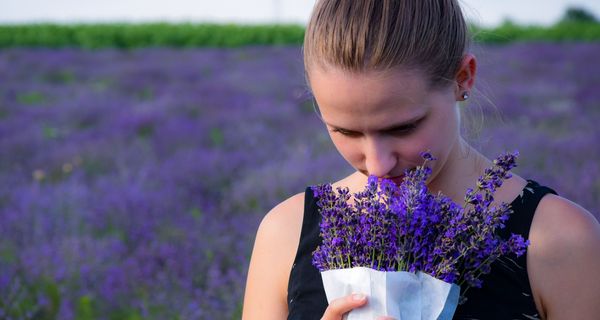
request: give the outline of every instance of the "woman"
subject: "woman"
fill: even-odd
[[[462,12],[455,0],[321,0],[316,4],[306,31],[304,46],[304,58],[307,81],[317,102],[321,117],[337,150],[356,171],[333,185],[346,186],[354,193],[366,185],[368,174],[391,179],[399,183],[405,170],[421,164],[420,152],[428,150],[438,159],[431,164],[433,172],[427,183],[429,190],[442,192],[460,204],[466,189],[474,186],[478,178],[491,163],[460,136],[460,116],[458,102],[467,100],[473,89],[477,68],[476,58],[468,52],[469,40]],[[519,233],[531,241],[527,253],[513,262],[501,260],[493,264],[491,273],[483,278],[483,287],[469,289],[466,302],[457,308],[454,319],[598,319],[600,314],[600,281],[597,274],[600,270],[600,226],[591,214],[576,204],[559,196],[551,189],[514,174],[495,193],[496,202],[509,202],[515,210],[502,233]],[[327,303],[318,271],[310,264],[311,254],[318,244],[319,216],[312,193],[308,189],[279,204],[266,215],[259,227],[250,265],[244,303],[243,319],[341,319],[344,314],[369,302],[363,292]]]

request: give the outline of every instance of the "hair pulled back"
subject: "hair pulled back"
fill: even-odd
[[[384,71],[396,68],[419,70],[427,76],[431,87],[442,87],[450,84],[458,71],[463,57],[470,43],[467,27],[461,10],[456,0],[317,0],[306,29],[303,47],[305,70],[308,79],[310,68],[319,67],[325,70],[329,67],[340,68],[345,71],[358,73],[370,70]]]

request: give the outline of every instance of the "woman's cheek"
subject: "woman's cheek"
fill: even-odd
[[[357,163],[361,158],[361,153],[359,144],[355,140],[344,137],[336,134],[330,133],[330,136],[334,145],[338,151],[346,161],[353,165],[357,165]]]
[[[423,160],[421,156],[422,152],[426,151],[430,152],[435,155],[438,151],[435,144],[434,145],[435,140],[430,133],[425,131],[421,131],[412,136],[411,138],[406,140],[404,143],[407,146],[408,154],[410,161],[413,165],[418,165],[422,164]]]

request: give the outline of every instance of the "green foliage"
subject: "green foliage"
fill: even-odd
[[[234,313],[231,319],[233,320],[240,319],[241,319],[243,310],[243,303],[240,301],[237,305]]]
[[[48,279],[42,282],[42,289],[44,293],[49,300],[50,303],[46,306],[44,315],[46,315],[48,319],[55,319],[58,314],[60,306],[61,301],[60,292],[58,286],[54,281]]]
[[[213,146],[217,147],[223,145],[224,141],[224,136],[222,130],[216,127],[214,128],[212,128],[209,133],[210,140]]]
[[[84,24],[64,25],[50,24],[8,25],[0,26],[0,48],[13,47],[77,47],[89,49],[112,47],[127,49],[142,47],[236,47],[248,45],[284,45],[301,43],[304,35],[304,27],[297,25],[246,25],[224,24],[177,24],[161,23],[123,24]]]
[[[46,101],[46,97],[42,93],[33,91],[34,92],[21,93],[17,95],[17,101],[22,104],[27,105],[33,105],[40,104]]]
[[[549,27],[533,26],[523,26],[517,25],[509,21],[507,21],[495,29],[488,29],[472,26],[471,29],[475,42],[482,43],[502,43],[536,41],[556,42],[575,41],[585,41],[589,42],[596,41],[600,41],[600,24],[591,22],[563,21],[554,25]]]
[[[140,138],[147,138],[151,137],[154,133],[155,127],[154,129],[154,124],[150,123],[145,124],[141,125],[137,128],[137,133]]]
[[[44,138],[48,140],[50,140],[58,138],[60,133],[58,129],[54,127],[46,125],[45,124],[42,128],[42,133]]]
[[[0,240],[0,265],[3,263],[14,263],[17,259],[17,251],[16,247],[11,241],[7,240]]]
[[[198,220],[202,219],[203,213],[201,209],[197,207],[195,207],[189,210],[190,214],[194,219]]]
[[[89,296],[84,296],[79,299],[79,301],[77,305],[76,316],[76,320],[92,320],[96,318],[94,318],[93,305],[93,299]]]
[[[123,307],[125,308],[120,308],[112,311],[109,313],[108,318],[110,320],[143,320],[143,319],[139,311],[138,311],[133,307]]]
[[[303,26],[291,24],[274,24],[252,25],[202,23],[141,23],[137,24],[123,23],[108,23],[106,24],[48,24],[0,25],[0,48],[17,47],[45,47],[49,48],[74,47],[89,49],[109,48],[131,49],[145,47],[168,47],[179,48],[202,47],[236,47],[252,45],[302,45],[305,30]],[[509,21],[496,28],[483,28],[476,26],[471,26],[476,42],[487,43],[504,43],[516,41],[600,41],[600,23],[590,12],[578,7],[570,7],[558,23],[549,27],[517,25]],[[73,81],[72,75],[68,73],[55,75],[52,80],[60,82]]]
[[[49,83],[58,84],[58,85],[65,84],[69,84],[73,83],[77,80],[76,79],[74,75],[71,71],[67,70],[61,70],[57,71],[52,71],[48,73],[42,78]]]
[[[30,283],[23,280],[22,275],[18,275],[10,279],[11,290],[9,290],[10,294],[0,298],[0,307],[3,311],[6,319],[25,319],[52,320],[57,318],[61,302],[60,292],[57,283],[48,278],[40,278],[35,281]],[[42,306],[38,304],[38,298],[43,295],[46,299],[47,303]]]
[[[304,35],[304,27],[297,25],[261,25],[179,24],[154,23],[150,24],[99,24],[65,25],[42,24],[28,25],[8,25],[0,26],[0,48],[15,47],[46,47],[50,48],[73,47],[92,49],[111,47],[123,49],[131,49],[143,47],[171,47],[178,48],[201,47],[237,47],[251,45],[301,45]],[[505,43],[517,41],[600,41],[600,23],[593,22],[583,13],[575,11],[559,23],[551,27],[529,26],[522,26],[507,22],[496,28],[491,29],[471,26],[476,42],[483,43]],[[66,82],[74,80],[67,73],[56,75],[53,80]]]
[[[142,90],[138,92],[136,94],[139,100],[144,101],[152,100],[154,96],[154,93],[152,89],[153,88],[147,87]]]
[[[562,19],[562,22],[597,22],[597,21],[594,15],[583,8],[575,7],[572,7],[568,8],[564,15]]]

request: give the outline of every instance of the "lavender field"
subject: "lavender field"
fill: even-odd
[[[155,49],[89,51],[70,49],[7,49],[0,51],[0,318],[29,319],[239,319],[245,278],[256,229],[263,215],[278,202],[310,185],[337,179],[352,171],[337,153],[314,112],[304,81],[300,47],[250,47],[241,49]],[[468,137],[490,158],[505,150],[520,150],[518,173],[552,187],[562,195],[576,201],[600,218],[600,44],[520,44],[476,48],[480,66],[477,92],[465,109]]]

